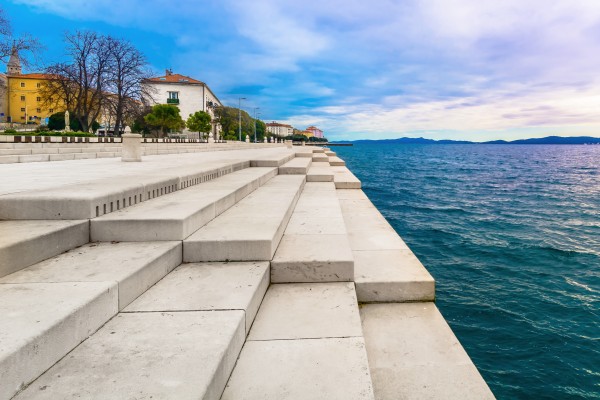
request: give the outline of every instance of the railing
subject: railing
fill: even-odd
[[[168,98],[167,100],[167,104],[179,104],[179,99]]]

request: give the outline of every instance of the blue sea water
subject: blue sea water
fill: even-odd
[[[333,148],[363,183],[363,190],[419,258],[436,280],[437,305],[498,399],[600,399],[600,146],[534,145],[422,145],[377,143]]]

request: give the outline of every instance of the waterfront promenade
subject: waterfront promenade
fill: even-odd
[[[193,144],[157,144],[157,153],[144,156],[142,162],[123,162],[114,154],[108,158],[38,162],[32,158],[1,165],[0,215],[0,399],[118,398],[155,399],[486,399],[494,397],[434,304],[436,282],[362,191],[360,181],[345,167],[344,162],[328,149],[272,144],[221,145],[216,151]],[[89,147],[79,144],[79,154]],[[111,153],[121,152],[117,144]]]

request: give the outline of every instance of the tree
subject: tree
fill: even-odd
[[[9,19],[4,10],[0,7],[0,62],[7,64],[11,55],[15,52],[21,56],[20,61],[26,66],[30,65],[29,57],[36,58],[43,47],[37,38],[35,38],[29,34],[24,34],[18,37],[13,34],[12,27]]]
[[[215,118],[220,124],[222,128],[224,138],[227,140],[237,140],[239,137],[239,133],[238,129],[239,125],[239,109],[232,107],[223,106],[215,108]],[[241,109],[242,125],[242,139],[243,141],[246,135],[253,137],[254,127],[254,119],[245,111]]]
[[[165,129],[170,130],[178,130],[185,127],[185,123],[181,117],[178,108],[172,105],[158,104],[152,107],[152,111],[144,117],[145,122],[149,125],[160,129],[161,136],[164,136]]]
[[[193,114],[190,114],[188,120],[186,121],[186,125],[189,130],[193,132],[205,133],[211,131],[211,116],[206,112],[202,111],[198,111]]]
[[[56,130],[56,131],[65,129],[65,112],[58,112],[53,114],[49,117],[48,126],[48,130]],[[75,132],[83,130],[77,118],[70,118],[70,129]],[[97,130],[100,126],[100,125],[97,121],[93,121],[91,125],[93,130]]]

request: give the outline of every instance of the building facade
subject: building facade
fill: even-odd
[[[216,139],[220,133],[220,126],[214,119],[214,108],[222,106],[220,101],[207,85],[203,82],[184,75],[174,73],[170,70],[166,70],[165,76],[149,78],[142,83],[147,86],[147,88],[150,98],[145,100],[149,105],[162,104],[170,104],[179,107],[181,117],[185,120],[192,114],[198,111],[204,111],[211,115],[213,126],[213,134]]]
[[[313,136],[317,138],[323,138],[323,131],[314,126],[308,126],[310,127],[306,128],[306,131],[312,133],[311,137],[312,136]]]
[[[267,132],[271,133],[273,136],[282,137],[286,137],[294,134],[294,128],[290,125],[278,123],[274,121],[270,123],[266,123],[266,126]]]

